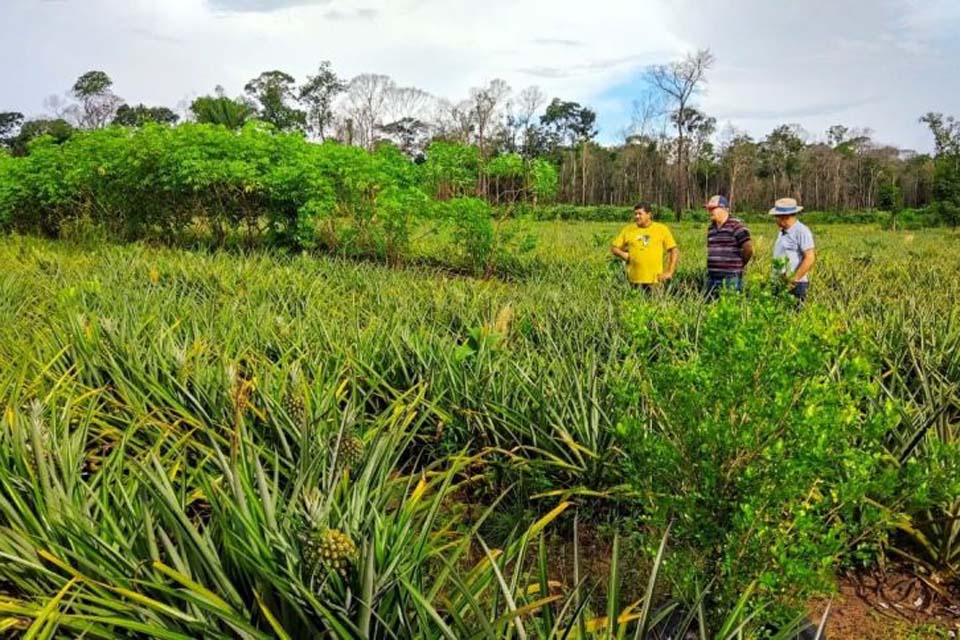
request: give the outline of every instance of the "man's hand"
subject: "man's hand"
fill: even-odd
[[[657,277],[658,281],[662,283],[668,281],[673,278],[674,273],[671,271],[667,271],[660,273]]]
[[[611,249],[612,254],[616,256],[620,259],[627,262],[629,261],[629,253],[626,251],[616,246],[612,246]]]

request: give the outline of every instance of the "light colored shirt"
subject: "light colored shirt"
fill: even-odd
[[[814,248],[814,237],[809,228],[800,221],[796,221],[789,229],[780,231],[773,248],[773,257],[775,261],[786,258],[786,265],[781,269],[779,274],[789,275],[795,272],[802,261],[804,253]],[[798,282],[807,282],[810,274],[805,274]]]

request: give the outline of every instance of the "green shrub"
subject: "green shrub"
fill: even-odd
[[[170,241],[195,224],[211,232],[219,244],[231,233],[242,232],[250,241],[265,233],[270,244],[298,248],[313,246],[319,233],[323,245],[398,257],[406,251],[410,220],[425,211],[419,169],[392,146],[381,146],[375,153],[331,143],[315,146],[298,134],[280,134],[256,121],[235,132],[219,125],[187,124],[174,128],[152,124],[136,129],[117,127],[78,133],[61,145],[48,136],[33,141],[29,156],[4,160],[0,172],[0,220],[5,226],[57,236],[63,223],[82,218],[131,240],[155,234]]]
[[[813,306],[797,314],[791,303],[764,292],[753,298],[730,296],[709,307],[698,317],[656,312],[656,308],[640,303],[628,311],[627,322],[633,337],[628,358],[641,359],[640,374],[625,383],[620,397],[625,407],[641,407],[636,416],[623,419],[618,427],[627,459],[628,472],[651,520],[659,527],[673,521],[676,540],[690,547],[702,563],[699,570],[735,591],[757,579],[767,597],[795,596],[826,587],[838,558],[869,528],[885,524],[881,511],[866,507],[866,497],[887,498],[896,492],[897,473],[882,444],[896,417],[891,406],[870,410],[879,390],[875,381],[879,370],[867,348],[864,330],[840,316]]]
[[[440,140],[431,143],[426,149],[426,159],[423,165],[424,185],[431,196],[441,199],[471,195],[476,193],[480,162],[479,150],[475,147]]]
[[[474,274],[489,277],[498,269],[508,269],[515,266],[520,256],[532,250],[536,244],[533,236],[524,232],[522,226],[495,219],[493,210],[487,202],[478,198],[456,198],[437,205],[438,217],[451,231],[451,242],[464,265]]]

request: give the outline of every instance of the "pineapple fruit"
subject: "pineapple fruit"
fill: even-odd
[[[358,551],[356,545],[348,535],[339,530],[327,528],[313,529],[303,536],[302,559],[310,575],[314,575],[324,569],[334,571],[344,577],[350,565],[356,558]]]
[[[292,394],[288,394],[284,399],[284,409],[292,421],[297,424],[302,424],[305,417],[305,404],[302,398],[298,395]]]
[[[336,468],[339,470],[352,468],[361,462],[364,454],[364,445],[363,440],[355,435],[344,433],[341,438],[337,433],[330,438],[329,447],[336,457]]]

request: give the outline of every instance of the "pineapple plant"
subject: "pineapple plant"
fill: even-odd
[[[362,461],[364,453],[364,443],[362,439],[354,434],[348,432],[344,432],[333,435],[329,441],[329,446],[335,459],[335,466],[338,471],[355,467]]]
[[[283,407],[290,420],[296,424],[303,424],[306,416],[306,407],[303,394],[301,392],[302,388],[301,375],[298,364],[295,363],[291,368],[289,375],[289,384],[287,392],[283,400]]]
[[[358,552],[357,546],[349,535],[340,530],[326,526],[326,505],[318,489],[314,488],[307,491],[304,498],[306,516],[305,520],[306,524],[300,535],[301,549],[301,559],[308,575],[314,576],[325,571],[333,571],[345,577]]]

